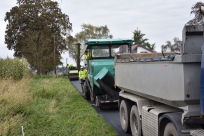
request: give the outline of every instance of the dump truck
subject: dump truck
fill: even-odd
[[[132,53],[122,54],[117,54],[115,57],[115,85],[121,89],[118,102],[120,117],[120,121],[123,131],[127,132],[131,131],[133,136],[191,136],[204,136],[204,62],[204,44],[203,25],[185,25],[182,32],[182,43],[180,47],[180,53],[152,53],[136,54]]]
[[[116,87],[115,87],[114,83],[115,83],[114,79],[115,75],[114,62],[114,56],[119,53],[126,53],[129,51],[133,41],[132,39],[88,39],[85,41],[85,45],[81,54],[83,55],[85,51],[88,51],[90,57],[88,60],[84,60],[87,67],[88,73],[88,77],[85,79],[86,87],[83,87],[82,93],[85,97],[87,99],[91,99],[91,101],[95,102],[96,106],[97,106],[101,109],[117,107],[118,103],[119,93],[120,89]]]

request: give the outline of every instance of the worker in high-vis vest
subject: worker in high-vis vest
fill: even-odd
[[[68,64],[68,68],[70,68],[74,66],[72,64]]]
[[[84,80],[87,76],[88,72],[84,67],[81,67],[79,73],[79,77],[81,81],[81,84],[83,84]]]
[[[94,57],[94,55],[87,51],[86,50],[84,54],[85,56],[85,60],[87,60],[92,57]]]
[[[90,53],[90,52],[86,50],[84,54],[85,61],[84,62],[85,66],[88,68],[89,63],[88,65],[88,59],[92,57],[94,57],[94,55]]]

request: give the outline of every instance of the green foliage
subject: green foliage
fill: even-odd
[[[26,60],[25,59],[21,61],[18,59],[17,58],[13,59],[8,58],[6,59],[0,59],[0,79],[9,79],[11,78],[15,80],[19,80],[23,78],[24,77],[31,77],[32,75],[31,71],[28,68],[28,64]]]
[[[44,88],[39,89],[41,90],[35,90],[37,91],[33,93],[33,98],[42,98],[51,99],[55,97],[56,96],[56,92],[50,91],[52,90],[47,90],[47,89],[43,87]]]
[[[202,6],[203,8],[204,4],[203,2],[197,2],[196,4],[192,6],[191,10],[191,14],[192,14],[196,15],[193,17],[195,18],[187,22],[188,25],[192,25],[201,24],[203,23],[203,18],[204,16],[202,12],[201,14],[201,10],[200,10]]]
[[[31,136],[40,135],[52,136],[59,135],[63,136],[67,135],[72,136],[82,135],[87,136],[93,136],[97,135],[104,136],[117,136],[116,132],[103,120],[102,116],[97,114],[96,112],[90,105],[78,92],[71,84],[70,81],[63,77],[53,78],[44,76],[43,78],[33,78],[31,82],[25,84],[27,90],[23,90],[22,93],[25,93],[26,97],[18,98],[18,101],[14,103],[11,99],[6,99],[6,96],[0,96],[0,108],[1,106],[0,115],[0,131],[2,126],[9,125],[0,132],[0,136],[2,134],[10,136],[22,134],[21,130],[19,126],[24,126],[25,130],[25,134]],[[13,93],[9,94],[13,96]],[[3,106],[4,103],[7,106]],[[18,120],[13,118],[18,118]],[[11,121],[15,120],[15,122]]]
[[[182,42],[178,37],[175,37],[172,41],[171,43],[171,41],[167,41],[166,44],[161,46],[163,48],[161,48],[163,52],[179,52],[180,50],[180,49]]]
[[[67,50],[65,43],[65,39],[64,37],[68,32],[72,30],[72,26],[67,15],[62,13],[60,7],[59,9],[57,1],[27,0],[17,0],[18,6],[13,7],[10,12],[6,12],[5,21],[9,21],[8,22],[5,33],[5,42],[9,50],[14,50],[14,56],[21,57],[25,57],[29,63],[31,68],[36,68],[39,74],[43,74],[53,69],[54,65],[54,57],[57,65],[61,64],[61,53]]]
[[[140,44],[144,46],[153,51],[154,51],[155,47],[155,43],[153,44],[151,44],[147,41],[150,40],[146,38],[142,38],[146,35],[142,33],[141,30],[140,30],[137,28],[138,29],[133,31],[133,35],[134,43],[136,44]]]
[[[94,26],[90,24],[83,24],[82,27],[82,31],[76,34],[75,33],[75,37],[69,36],[67,37],[67,41],[69,53],[69,56],[74,59],[76,63],[77,62],[77,58],[79,57],[77,53],[77,46],[75,45],[79,44],[81,45],[80,48],[83,49],[83,44],[86,39],[105,39],[110,38],[110,40],[113,36],[110,34],[110,31],[106,25],[104,26]]]

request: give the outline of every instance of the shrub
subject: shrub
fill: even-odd
[[[25,59],[21,60],[20,60],[16,58],[12,59],[8,58],[4,59],[0,59],[0,79],[10,79],[10,78],[15,80],[19,80],[23,78],[24,77],[28,77],[32,76],[32,74],[30,70],[28,68],[28,63]]]

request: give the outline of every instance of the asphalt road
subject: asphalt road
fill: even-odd
[[[97,113],[102,115],[105,121],[111,125],[118,133],[118,136],[131,136],[131,133],[127,133],[123,132],[123,131],[120,124],[119,110],[117,109],[111,109],[101,110],[92,103],[94,102],[88,101],[97,112]],[[72,83],[75,87],[80,93],[82,92],[81,87],[79,80],[75,81],[72,81]]]

